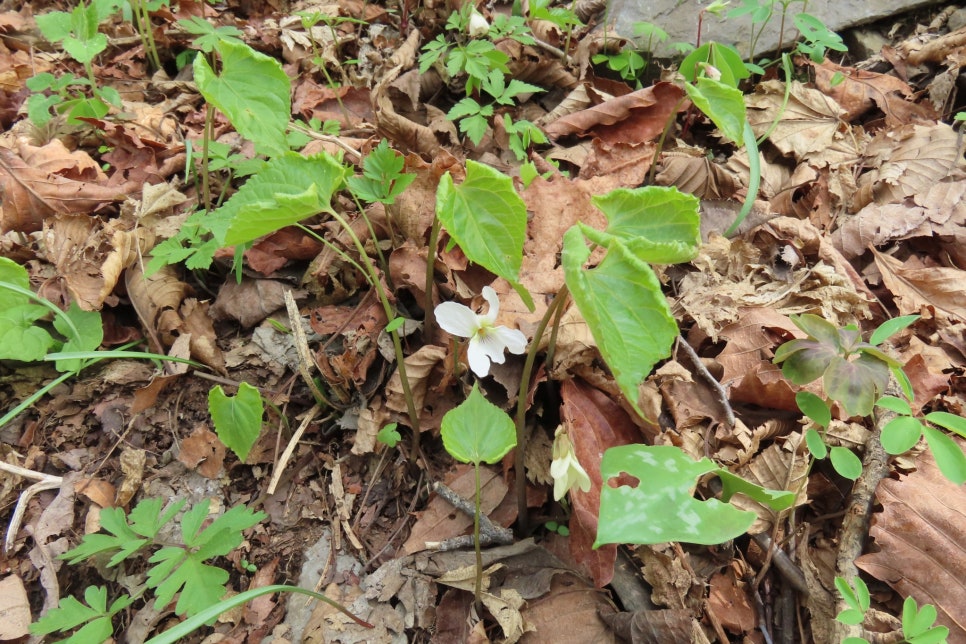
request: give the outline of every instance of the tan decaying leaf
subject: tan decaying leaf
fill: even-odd
[[[652,140],[661,134],[668,120],[676,110],[682,109],[683,90],[670,83],[660,82],[652,86],[610,99],[592,107],[561,118],[548,124],[544,129],[549,137],[556,138],[571,135],[583,136],[592,133],[607,140],[637,143]]]
[[[882,246],[892,241],[915,238],[939,236],[961,242],[966,221],[966,179],[957,171],[951,177],[933,184],[925,192],[912,195],[912,203],[882,205],[871,203],[852,216],[843,216],[839,227],[832,232],[831,240],[847,259],[851,259],[862,254],[871,246]]]
[[[744,479],[767,489],[797,492],[794,506],[798,507],[809,502],[806,490],[807,477],[810,469],[810,460],[803,444],[803,436],[799,431],[788,436],[780,443],[774,443],[763,450],[746,465],[738,469],[735,473]],[[748,531],[750,535],[768,531],[773,527],[776,517],[775,511],[742,495],[737,495],[731,499],[731,504],[742,510],[756,512],[757,518]]]
[[[914,110],[929,118],[924,109],[920,108],[910,101],[914,94],[913,89],[903,80],[895,76],[852,67],[843,67],[827,59],[820,63],[808,62],[815,74],[815,82],[818,89],[831,97],[845,110],[844,119],[850,122],[877,106],[886,114],[887,126],[894,127],[906,123]]]
[[[123,200],[125,196],[125,188],[103,186],[93,182],[76,180],[49,173],[31,166],[10,149],[0,146],[0,192],[3,196],[0,218],[0,233],[12,230],[23,232],[33,232],[41,229],[45,219],[55,214],[70,214],[89,213],[107,204]]]
[[[195,298],[186,298],[179,309],[183,322],[180,332],[190,336],[190,345],[191,357],[211,367],[221,374],[226,374],[225,360],[217,341],[212,319],[208,312],[209,303],[205,301],[200,301]]]
[[[472,530],[473,517],[454,509],[450,503],[437,495],[433,495],[425,509],[419,512],[409,536],[402,549],[406,555],[425,550],[427,541],[438,542],[464,534]],[[480,467],[481,502],[481,512],[492,518],[491,514],[507,496],[509,489],[506,483],[494,468],[484,465]],[[472,501],[475,497],[475,473],[473,465],[459,464],[446,477],[445,484],[462,498]]]
[[[512,39],[503,39],[497,43],[497,49],[507,54],[511,58],[507,65],[511,78],[546,88],[557,88],[568,90],[577,86],[578,80],[567,68],[559,57],[552,56],[543,50],[528,45],[524,45]],[[549,38],[540,38],[545,42],[559,46],[559,28],[556,37],[548,33]],[[529,23],[535,32],[539,24],[549,24],[544,21],[536,20]],[[557,26],[549,23],[550,31]]]
[[[128,294],[142,324],[149,334],[156,334],[160,341],[155,349],[163,352],[164,348],[171,345],[175,338],[172,334],[181,324],[177,311],[181,303],[190,291],[190,287],[178,278],[175,269],[168,265],[148,277],[144,276],[139,266],[135,265],[126,274],[126,285]]]
[[[657,185],[674,186],[683,192],[688,193],[703,199],[727,199],[734,198],[737,187],[737,183],[733,174],[719,164],[715,163],[705,155],[668,153],[662,157],[661,164],[662,168],[655,178]]]
[[[0,623],[0,639],[7,641],[15,640],[29,636],[29,627],[32,621],[30,605],[22,580],[18,574],[9,574],[0,581],[0,615],[4,616]]]
[[[576,113],[588,108],[595,103],[587,84],[582,83],[571,90],[552,110],[536,121],[537,125],[543,126],[548,123],[556,121],[568,115]],[[605,100],[613,97],[609,95],[601,95],[595,91],[595,96],[599,96]]]
[[[873,201],[880,204],[901,202],[906,198],[926,191],[933,185],[948,176],[955,166],[961,162],[959,136],[948,124],[938,123],[933,125],[911,125],[895,130],[883,130],[868,146],[865,153],[873,170],[859,178],[857,192],[851,206],[853,213]]]
[[[874,516],[871,534],[879,551],[863,555],[856,560],[856,566],[874,577],[887,583],[904,597],[912,595],[920,605],[933,604],[938,612],[937,622],[950,628],[950,642],[966,642],[966,518],[966,489],[947,480],[938,469],[928,449],[917,458],[918,470],[897,480],[886,478],[879,483],[875,496],[882,505],[882,512]],[[966,442],[958,439],[960,449],[966,448]]]
[[[100,310],[107,299],[113,292],[122,272],[136,261],[138,233],[129,229],[132,225],[117,218],[104,223],[98,218],[87,215],[58,215],[45,221],[44,239],[49,260],[53,262],[79,306],[85,310]]]
[[[941,62],[954,51],[966,45],[966,28],[961,28],[933,39],[921,46],[909,51],[906,57],[909,64],[914,65],[920,65],[927,62]]]
[[[430,407],[438,410],[441,406],[436,386],[442,381],[448,352],[447,348],[433,345],[424,345],[414,353],[405,358],[407,376],[414,405],[417,410],[424,410],[429,395]],[[408,410],[399,372],[395,371],[386,386],[386,400],[387,408],[398,413],[404,413]],[[436,425],[424,425],[425,429]]]
[[[896,303],[902,315],[919,313],[922,306],[933,306],[966,321],[966,290],[962,287],[966,281],[966,272],[959,269],[931,266],[915,266],[911,259],[905,263],[891,256],[872,249],[874,259],[886,286],[896,298]]]
[[[778,81],[766,81],[758,84],[755,92],[746,98],[748,119],[758,137],[771,130],[767,143],[773,145],[784,155],[800,162],[807,159],[831,164],[857,160],[858,154],[855,138],[848,125],[842,120],[843,110],[833,99],[816,90],[807,88],[798,82],[793,82],[788,103],[784,103],[785,85]]]
[[[146,454],[145,450],[129,447],[124,447],[119,458],[123,478],[117,491],[115,502],[117,507],[125,507],[139,490],[142,482],[146,461]]]

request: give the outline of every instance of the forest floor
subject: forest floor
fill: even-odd
[[[54,316],[21,292],[0,292],[0,411],[6,413],[55,380],[43,396],[0,423],[0,509],[8,527],[0,567],[0,640],[28,642],[27,626],[47,613],[68,631],[93,620],[73,641],[147,642],[219,598],[279,583],[325,592],[359,619],[297,594],[264,594],[181,640],[192,642],[839,642],[845,635],[890,642],[928,630],[902,611],[906,597],[934,606],[950,642],[966,644],[966,493],[958,423],[966,405],[966,189],[962,131],[955,128],[966,36],[947,24],[952,8],[876,26],[886,44],[870,55],[847,51],[827,32],[794,53],[746,78],[715,50],[690,71],[739,88],[743,114],[728,129],[727,100],[700,107],[699,81],[677,74],[679,61],[649,61],[645,48],[608,32],[592,3],[522,3],[527,20],[507,3],[451,16],[460,3],[302,3],[229,1],[218,5],[168,2],[2,3],[0,22],[0,283],[21,285],[65,313]],[[601,473],[605,451],[633,445],[671,446],[705,468],[654,513],[624,508],[646,530],[720,495],[717,466],[762,488],[791,492],[792,506],[779,510],[736,496],[751,525],[716,540],[599,539],[598,527],[624,525],[605,505],[618,486]],[[906,393],[873,367],[843,383],[793,384],[774,359],[780,345],[814,331],[833,344],[856,329],[864,339],[889,319],[915,315],[881,347],[883,359],[904,366]],[[502,450],[477,469],[440,435],[448,413],[470,408],[475,392],[519,422],[526,454]],[[466,304],[480,321],[496,301],[495,324],[522,331],[528,348],[495,360],[479,378],[477,345],[445,332],[445,301]],[[623,243],[593,234],[634,213],[683,258],[643,260],[626,293],[608,271]],[[474,602],[477,562],[470,539],[449,550],[438,543],[472,534],[475,489],[485,518],[511,536],[483,550],[485,597]],[[848,606],[834,578],[865,580],[872,599],[860,628],[834,620]],[[60,556],[105,527],[113,534],[100,550],[138,553],[113,566],[104,555],[69,564]],[[590,477],[557,501],[551,463],[577,465]],[[51,352],[139,350],[189,361],[86,356],[44,361]],[[689,243],[683,214],[655,215],[653,201],[700,206]],[[851,398],[867,381],[896,401],[871,411]],[[597,243],[575,267],[567,267],[573,228]],[[756,164],[740,141],[743,118],[760,141]],[[848,368],[880,359],[836,344]],[[188,557],[166,583],[157,576],[165,556]],[[177,502],[179,530],[159,526],[157,513]],[[621,488],[671,490],[660,475]],[[652,324],[672,323],[673,336],[648,341]],[[466,500],[462,511],[437,491],[439,483]],[[469,428],[483,454],[501,445]],[[123,602],[106,611],[90,588]],[[148,19],[160,70],[143,36]],[[804,328],[803,313],[829,324]],[[642,311],[622,306],[639,292]]]

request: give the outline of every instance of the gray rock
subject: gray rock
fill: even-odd
[[[966,25],[966,8],[960,8],[955,11],[949,16],[947,24],[948,28],[951,32],[957,30]]]
[[[860,61],[866,60],[880,53],[883,46],[890,44],[890,41],[880,30],[860,27],[841,34],[848,47],[853,60]]]
[[[611,0],[609,8],[602,19],[622,36],[630,38],[634,36],[634,22],[652,22],[668,32],[670,38],[655,52],[659,56],[671,56],[673,52],[668,45],[675,42],[695,43],[699,10],[709,4],[700,0]],[[808,3],[808,13],[818,18],[831,30],[836,32],[887,17],[937,3],[936,0],[814,0]],[[702,43],[713,40],[735,46],[743,57],[749,57],[752,24],[748,15],[724,19],[706,13],[702,31]],[[776,11],[756,43],[755,57],[774,50],[779,43],[780,3],[776,1]],[[791,16],[801,11],[799,3],[792,3],[787,20],[783,44],[793,42],[797,35]],[[734,0],[728,7],[728,11],[742,4]],[[769,0],[758,0],[763,3]]]

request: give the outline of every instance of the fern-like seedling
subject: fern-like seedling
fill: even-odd
[[[210,505],[208,500],[192,507],[180,519],[182,545],[162,544],[158,534],[186,504],[184,500],[177,501],[162,512],[162,499],[151,498],[141,501],[128,515],[120,508],[107,508],[100,513],[101,526],[107,532],[86,535],[78,546],[59,557],[73,565],[95,557],[107,558],[107,567],[113,567],[153,546],[162,546],[150,555],[145,589],[154,589],[156,606],[165,607],[178,595],[175,611],[179,616],[193,616],[218,603],[225,594],[229,573],[206,562],[210,559],[227,554],[243,542],[242,532],[260,522],[266,515],[238,505],[203,527]],[[107,588],[90,586],[85,591],[86,605],[69,596],[55,609],[31,626],[31,632],[38,635],[82,627],[64,642],[73,643],[103,642],[113,633],[112,617],[138,598],[121,595],[107,608]]]

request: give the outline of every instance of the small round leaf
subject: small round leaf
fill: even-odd
[[[842,447],[833,447],[830,451],[830,458],[834,469],[842,476],[851,480],[857,479],[862,474],[862,464],[859,458],[849,449]]]
[[[888,422],[883,428],[880,440],[885,451],[892,455],[902,454],[912,448],[918,442],[923,430],[923,425],[919,420],[911,416],[899,416]]]

